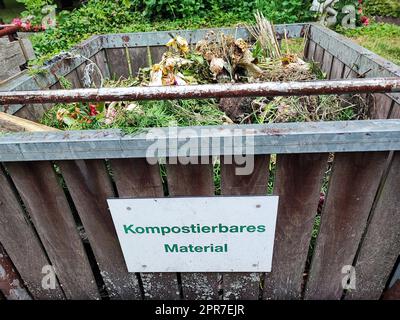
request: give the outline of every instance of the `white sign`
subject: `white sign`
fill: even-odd
[[[278,196],[243,196],[239,197],[192,197],[136,199],[109,199],[108,203],[129,272],[271,272],[271,267],[278,201]]]

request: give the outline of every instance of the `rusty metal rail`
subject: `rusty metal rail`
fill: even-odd
[[[173,86],[146,87],[112,88],[88,89],[55,90],[22,91],[0,92],[0,105],[19,104],[27,104],[73,102],[119,101],[183,99],[204,98],[238,97],[253,96],[292,96],[311,95],[334,94],[357,93],[391,93],[400,92],[400,78],[370,78],[366,79],[327,80],[315,81],[281,82],[271,82],[240,84],[220,84]]]
[[[19,30],[20,28],[17,26],[8,26],[0,30],[0,37],[16,34]]]

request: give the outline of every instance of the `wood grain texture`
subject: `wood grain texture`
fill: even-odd
[[[39,240],[30,222],[24,213],[14,191],[0,167],[0,241],[9,255],[33,298],[38,299],[63,299],[64,295],[57,281],[54,289],[50,290],[42,288],[42,281],[44,274],[41,272],[43,267],[50,264]]]
[[[116,79],[116,80],[122,77],[124,78],[128,78],[129,76],[129,67],[127,58],[125,52],[125,48],[116,48],[114,49],[106,49],[106,51],[108,66],[110,73],[110,78],[112,79]]]
[[[348,79],[357,78],[359,76],[357,72],[350,67],[346,65],[345,66],[343,76],[344,79]]]
[[[71,72],[67,75],[65,77],[70,83],[71,84],[71,88],[74,89],[78,88],[82,88],[82,85],[78,74],[76,68],[75,70]]]
[[[152,64],[159,63],[162,59],[162,55],[167,51],[167,47],[163,45],[161,46],[156,46],[150,47],[150,51],[151,59]]]
[[[377,94],[372,94],[370,100],[369,98],[370,103],[369,110],[369,115],[371,119],[387,119],[391,110],[392,105],[393,101],[390,97],[385,94],[379,93],[375,93]]]
[[[305,57],[307,61],[313,61],[316,47],[316,43],[310,39],[309,38],[307,49],[305,53]]]
[[[394,285],[385,292],[383,296],[383,300],[400,300],[400,279],[396,281]]]
[[[114,159],[110,160],[113,173],[113,177],[115,182],[119,197],[123,198],[142,197],[163,197],[164,195],[160,174],[159,165],[149,165],[146,159],[132,159]],[[143,286],[144,294],[145,299],[180,299],[179,287],[176,273],[141,273],[141,278]]]
[[[10,42],[7,38],[0,38],[0,81],[7,79],[21,72],[20,66],[24,64],[26,61],[24,54],[19,42],[15,41]]]
[[[345,66],[340,60],[335,57],[333,57],[332,66],[330,75],[330,79],[342,79],[345,67]]]
[[[264,288],[264,299],[300,299],[301,295],[304,271],[314,222],[318,207],[323,176],[327,166],[328,154],[289,154],[277,156],[277,166],[275,180],[274,194],[280,197],[279,202],[272,268],[272,272],[265,275]]]
[[[191,164],[185,165],[179,163],[175,164],[166,164],[168,185],[170,196],[214,196],[213,170],[213,164]],[[219,275],[216,273],[181,273],[183,297],[189,300],[193,300],[200,299],[205,300],[214,299],[218,299],[218,293]]]
[[[4,249],[0,243],[0,293],[2,293],[7,300],[31,300],[31,298],[13,264],[11,260],[7,254]]]
[[[84,84],[84,80],[85,69],[88,63],[86,60],[85,62],[80,65],[75,69],[77,76],[78,79],[81,87],[84,88],[85,88]]]
[[[326,73],[326,77],[327,79],[331,79],[331,72],[333,61],[333,55],[327,51],[325,51],[323,57],[322,64],[321,68],[324,73]]]
[[[20,45],[26,61],[29,61],[35,59],[36,57],[32,44],[30,40],[26,38],[23,38],[19,40],[19,43]]]
[[[77,161],[62,161],[58,162],[63,176],[87,235],[108,293],[111,299],[140,299],[141,295],[139,285],[135,274],[128,272],[112,219],[111,215],[108,209],[107,199],[115,197],[109,177],[103,160],[79,160]]]
[[[130,48],[128,49],[131,66],[133,76],[136,77],[138,72],[140,68],[143,68],[148,66],[147,47],[137,47],[135,48]]]
[[[320,46],[317,44],[316,44],[314,56],[313,60],[322,68],[322,66],[324,55],[324,49]]]
[[[15,113],[14,112],[14,116],[31,121],[37,122],[42,118],[44,114],[51,106],[52,105],[44,104],[37,104],[33,105],[26,105]]]
[[[226,196],[267,195],[267,188],[269,172],[269,155],[260,155],[254,157],[254,168],[250,174],[246,175],[238,175],[236,171],[237,166],[234,162],[231,164],[225,163],[225,158],[221,157],[221,194]],[[260,285],[261,273],[232,273],[223,273],[223,298],[233,300],[239,299],[254,300],[258,299],[260,291]],[[228,162],[232,162],[230,158]]]
[[[107,57],[104,49],[95,54],[95,56],[90,60],[94,61],[99,68],[102,74],[103,78],[110,78],[110,73],[107,60]],[[97,86],[99,86],[99,83],[96,83]]]
[[[49,127],[29,120],[15,116],[2,112],[0,112],[0,128],[1,128],[7,131],[17,132],[26,131],[32,132],[45,131],[60,131],[52,127]]]
[[[386,152],[365,152],[363,153],[336,153],[335,157],[328,191],[321,217],[321,223],[305,294],[305,299],[340,299],[343,291],[342,284],[343,277],[342,268],[353,263],[374,200],[388,155]]]
[[[99,299],[100,297],[92,271],[66,198],[54,172],[51,162],[32,162],[8,163],[7,168],[30,215],[45,249],[50,259],[67,298],[72,299]]]
[[[395,102],[392,108],[391,113],[389,117],[391,119],[400,119],[400,104],[396,103]]]
[[[396,152],[393,157],[391,165],[389,169],[387,177],[381,192],[371,219],[355,265],[356,284],[356,288],[346,293],[346,299],[379,299],[383,291],[400,253],[400,156],[400,152]]]

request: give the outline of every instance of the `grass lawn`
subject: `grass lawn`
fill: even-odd
[[[24,7],[22,3],[15,2],[17,1],[15,0],[4,0],[5,5],[6,9],[0,9],[0,17],[4,22],[9,23],[13,18],[18,17],[20,13],[24,10]]]
[[[339,30],[340,32],[349,37],[354,41],[364,47],[389,60],[400,66],[400,26],[390,24],[374,23],[369,26],[352,30]]]

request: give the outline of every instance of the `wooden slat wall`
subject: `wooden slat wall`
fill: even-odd
[[[8,300],[31,300],[31,296],[29,294],[15,268],[12,262],[0,243],[0,295],[2,295]]]
[[[345,64],[335,57],[333,57],[332,66],[331,68],[330,79],[341,79],[345,76],[343,76],[345,68]]]
[[[136,48],[130,48],[128,49],[131,67],[132,74],[134,77],[137,76],[139,69],[145,67],[149,65],[148,60],[148,48],[146,47],[138,47]]]
[[[82,88],[82,86],[78,73],[76,68],[75,70],[70,73],[64,77],[71,83],[71,88],[75,89],[76,88]]]
[[[127,58],[125,48],[116,48],[114,49],[106,49],[106,53],[110,74],[110,78],[113,79],[119,79],[120,77],[127,78],[130,76],[129,73],[128,56]]]
[[[342,278],[346,275],[342,274],[342,266],[352,265],[375,197],[386,162],[388,154],[384,152],[370,152],[366,153],[336,153],[325,205],[321,215],[321,224],[305,294],[305,299],[340,299],[342,295]]]
[[[42,272],[43,267],[51,264],[48,260],[40,242],[29,220],[25,215],[14,191],[0,167],[0,241],[7,251],[24,282],[34,299],[63,299],[64,295],[57,281],[55,288],[51,290],[47,290],[42,287],[42,279],[44,275]]]
[[[399,119],[400,117],[400,104],[394,103],[391,111],[390,118],[393,119]]]
[[[51,261],[55,268],[56,273],[67,298],[72,299],[99,299],[100,297],[92,271],[70,209],[68,202],[53,170],[52,162],[24,162],[22,163],[8,163],[7,168],[16,187],[31,217],[45,249]]]
[[[387,177],[379,197],[374,211],[355,266],[356,284],[356,289],[349,291],[346,295],[346,299],[379,299],[387,282],[398,257],[400,253],[400,189],[400,152],[395,152]]]
[[[394,103],[392,99],[388,96],[385,94],[377,93],[371,95],[370,102],[369,112],[372,119],[387,119],[389,116],[392,106]]]
[[[89,239],[92,248],[96,259],[110,299],[138,299],[141,297],[139,285],[136,277],[134,273],[128,273],[123,256],[108,207],[106,200],[115,196],[105,165],[103,160],[81,160],[77,161],[64,161],[58,162],[69,191]]]
[[[265,195],[267,194],[267,188],[269,172],[269,155],[254,156],[254,168],[250,174],[246,175],[238,175],[235,170],[241,166],[235,164],[234,159],[229,158],[229,163],[225,158],[221,157],[221,194],[225,196]],[[232,273],[223,273],[223,299],[258,299],[260,290],[261,273]]]
[[[279,202],[272,269],[272,272],[265,275],[264,299],[299,299],[302,291],[303,275],[307,257],[312,230],[319,202],[322,179],[327,166],[328,154],[290,154],[288,155],[278,155],[274,193],[280,197]]]
[[[112,159],[110,163],[113,171],[113,176],[118,192],[119,197],[123,198],[128,197],[163,197],[164,195],[160,174],[160,170],[158,165],[150,165],[146,159]],[[142,273],[141,276],[145,299],[179,299],[180,297],[178,282],[176,273]]]
[[[95,55],[92,60],[95,62],[101,71],[104,78],[110,78],[110,71],[108,65],[107,57],[104,49],[95,54]]]
[[[161,61],[162,57],[163,54],[167,51],[167,47],[165,46],[153,46],[155,47],[150,47],[151,60],[153,64],[158,63]]]
[[[304,52],[304,56],[306,60],[311,61],[315,60],[314,59],[314,56],[316,47],[316,43],[310,39],[308,37],[307,43],[307,47],[306,45],[307,50]]]
[[[213,169],[212,164],[194,164],[184,165],[177,163],[179,164],[167,164],[167,175],[169,192],[170,196],[214,196]],[[219,275],[215,273],[181,273],[183,297],[190,300],[195,299],[203,299],[207,300],[212,299],[218,299],[218,293]]]

